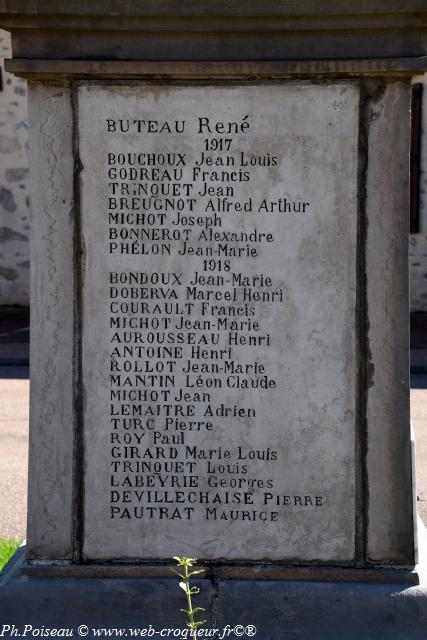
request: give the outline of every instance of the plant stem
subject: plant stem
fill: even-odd
[[[186,590],[188,609],[189,621],[191,626],[190,627],[193,631],[194,627],[194,616],[193,612],[191,596],[191,592],[189,582],[190,578],[189,574],[189,570],[188,566],[185,566],[185,581],[187,589]]]

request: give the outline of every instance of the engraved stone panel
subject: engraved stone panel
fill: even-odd
[[[79,87],[78,101],[83,271],[84,506],[84,555],[91,559],[167,558],[183,554],[205,559],[289,560],[350,562],[354,554],[355,491],[355,314],[356,280],[358,87],[355,83],[317,84],[284,82],[278,84],[186,86],[135,83],[131,86],[86,84]]]

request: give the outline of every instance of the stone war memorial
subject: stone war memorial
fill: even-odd
[[[415,518],[409,403],[408,306],[408,248],[412,80],[427,67],[427,6],[423,0],[322,0],[102,1],[0,0],[0,27],[11,31],[13,55],[6,69],[28,80],[32,183],[31,344],[31,398],[28,527],[26,546],[9,565],[1,582],[0,637],[47,635],[53,629],[73,629],[74,637],[95,637],[97,629],[141,629],[140,636],[186,637],[185,597],[173,572],[175,556],[193,557],[204,571],[193,583],[201,589],[193,604],[205,608],[197,637],[320,640],[425,640],[427,627],[427,590]]]

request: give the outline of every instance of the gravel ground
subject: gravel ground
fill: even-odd
[[[417,509],[425,525],[427,525],[427,375],[413,376],[411,394],[411,420],[415,435],[416,478],[417,500]]]
[[[26,522],[27,488],[28,429],[29,401],[29,380],[25,379],[0,377],[0,446],[2,470],[0,477],[0,537],[17,537],[21,540],[25,538]],[[23,375],[24,371],[10,367],[0,368],[0,375],[5,375],[4,368],[8,375]]]

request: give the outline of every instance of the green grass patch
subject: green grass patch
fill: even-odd
[[[9,538],[7,539],[0,539],[0,572],[8,561],[19,547],[21,543],[18,539]]]

